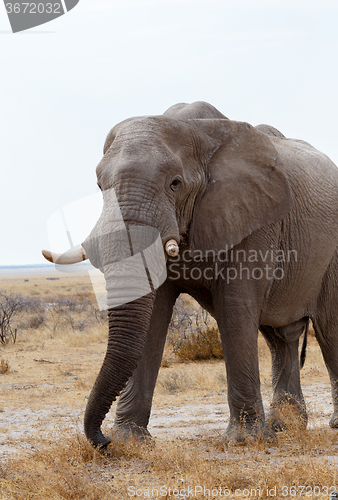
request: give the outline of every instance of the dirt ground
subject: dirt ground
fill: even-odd
[[[2,348],[1,356],[9,362],[10,370],[1,376],[0,408],[1,416],[0,433],[1,437],[0,446],[2,459],[33,446],[34,437],[46,436],[50,438],[57,437],[62,428],[82,427],[82,421],[87,399],[103,359],[106,347],[105,340],[82,347],[67,346],[60,340],[51,340],[40,346],[30,345],[20,349],[19,344]],[[223,361],[183,364],[174,363],[168,368],[161,368],[159,376],[159,386],[156,390],[149,427],[150,432],[155,438],[196,437],[207,433],[216,435],[225,430],[229,416],[228,406],[226,400],[225,371]],[[324,366],[311,364],[311,358],[317,358],[317,347],[314,340],[310,338],[307,365],[304,370],[302,386],[309,413],[309,428],[319,427],[328,428],[328,422],[332,409],[332,403],[329,382]],[[268,408],[271,395],[269,380],[269,373],[264,370],[265,359],[269,354],[262,340],[260,341],[263,370],[262,388],[264,407]],[[178,374],[186,385],[165,391],[164,382],[178,379],[172,374]],[[214,390],[208,386],[207,380],[216,374],[220,381]],[[105,419],[105,424],[108,428],[113,424],[115,404]],[[194,376],[198,379],[205,377],[204,386],[189,387]]]
[[[226,397],[226,379],[223,361],[180,363],[167,351],[168,367],[161,368],[156,388],[149,428],[158,449],[169,447],[171,456],[176,453],[182,458],[170,459],[158,471],[153,463],[162,461],[157,455],[151,464],[142,462],[143,453],[126,451],[126,461],[112,462],[90,458],[86,461],[85,469],[95,483],[114,471],[115,487],[108,480],[107,491],[116,491],[110,496],[106,491],[97,498],[130,498],[139,496],[151,498],[144,489],[155,476],[167,481],[171,476],[178,488],[180,480],[188,477],[188,462],[197,463],[197,459],[184,454],[184,461],[177,447],[184,443],[197,454],[202,453],[204,458],[200,470],[208,463],[205,474],[214,481],[219,477],[218,467],[227,467],[227,476],[232,482],[231,494],[222,496],[242,498],[250,496],[244,492],[249,477],[253,479],[253,484],[262,486],[262,497],[273,498],[277,481],[274,470],[279,467],[287,489],[282,489],[284,483],[278,483],[280,498],[326,498],[335,486],[338,461],[338,431],[330,429],[328,423],[332,408],[329,379],[315,338],[310,336],[305,367],[302,371],[302,385],[309,415],[308,433],[281,433],[279,446],[227,448],[221,445],[221,435],[228,423],[229,413]],[[47,330],[19,332],[17,343],[0,346],[0,357],[10,368],[0,376],[0,459],[4,467],[23,454],[34,457],[47,444],[51,450],[70,435],[83,435],[83,416],[87,399],[103,359],[106,347],[106,328],[101,326],[94,336],[91,332],[51,332]],[[261,380],[264,405],[267,410],[271,398],[270,367],[270,354],[261,336],[259,345]],[[55,289],[74,292],[74,285],[83,290],[90,286],[86,278],[66,277],[62,280],[48,282],[48,293],[54,293]],[[40,276],[35,285],[31,277],[29,283],[19,278],[8,282],[16,292],[24,284],[28,294],[46,294],[45,283]],[[1,498],[44,498],[35,494],[15,493],[12,485]],[[104,423],[104,432],[109,434],[113,423],[115,402]],[[141,494],[137,495],[134,490],[121,489],[127,471],[129,484],[139,484]],[[308,478],[303,480],[311,490],[290,490],[293,486],[298,488],[297,477],[302,478]],[[55,498],[96,498],[85,494],[76,493],[75,496],[55,496]],[[167,498],[187,498],[187,496],[170,496],[167,491]],[[238,484],[241,495],[234,494]],[[262,479],[263,470],[267,471],[267,478]],[[298,470],[292,477],[292,467]],[[197,498],[207,498],[202,492]]]

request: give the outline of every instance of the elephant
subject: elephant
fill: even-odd
[[[104,450],[111,441],[101,432],[101,424],[118,396],[113,433],[129,438],[151,439],[148,428],[154,390],[160,366],[168,328],[176,299],[183,293],[189,294],[216,319],[220,333],[227,375],[227,392],[230,418],[222,441],[238,443],[251,439],[261,439],[274,444],[283,423],[277,413],[280,403],[289,403],[299,412],[306,427],[307,414],[300,381],[300,364],[304,362],[305,344],[299,361],[299,339],[303,333],[306,337],[310,319],[330,377],[334,411],[330,421],[331,427],[338,427],[338,258],[338,169],[329,158],[304,141],[287,138],[274,127],[231,120],[207,102],[174,105],[161,115],[130,118],[118,124],[109,133],[104,144],[104,155],[97,168],[97,178],[104,200],[102,213],[95,226],[80,248],[70,250],[61,255],[43,251],[47,259],[63,264],[88,260],[105,275],[108,300],[109,335],[106,355],[88,400],[84,420],[85,434],[94,447]],[[273,396],[269,411],[265,414],[261,398],[257,341],[260,330],[271,351]],[[157,264],[152,267],[144,256],[151,245],[156,246]],[[142,268],[148,278],[147,287],[137,273]],[[128,266],[132,259],[142,263],[141,267]],[[150,274],[159,277],[151,287]]]

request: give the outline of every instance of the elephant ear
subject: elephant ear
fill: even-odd
[[[205,190],[196,200],[189,232],[189,249],[205,252],[209,250],[217,252],[232,248],[253,232],[263,226],[279,221],[292,209],[293,200],[289,183],[280,166],[280,160],[276,148],[268,137],[247,123],[224,120],[191,120],[191,124],[197,129],[204,151],[208,180]]]

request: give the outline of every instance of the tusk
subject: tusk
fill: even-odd
[[[171,257],[174,257],[178,255],[179,253],[179,247],[177,242],[173,238],[166,243],[165,248],[166,253]]]
[[[88,258],[86,253],[83,247],[80,245],[67,251],[63,253],[59,253],[51,252],[46,250],[42,250],[42,253],[45,258],[52,263],[65,265],[74,264],[85,260]]]

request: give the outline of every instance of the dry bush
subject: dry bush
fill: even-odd
[[[36,314],[28,315],[27,313],[26,319],[27,317],[26,321],[21,321],[18,325],[19,329],[37,329],[41,327],[45,322],[46,321],[46,317],[45,313],[34,313]]]
[[[180,297],[177,301],[174,308],[172,319],[169,326],[168,338],[168,342],[171,347],[174,354],[182,361],[192,361],[215,359],[219,359],[223,358],[222,346],[218,329],[215,322],[205,310],[200,307],[196,309],[187,307],[184,298]]]
[[[15,343],[16,340],[17,330],[13,325],[13,322],[19,311],[22,310],[22,297],[18,294],[14,295],[12,294],[8,294],[4,291],[0,291],[0,343],[7,344],[11,342]]]
[[[95,324],[101,324],[107,319],[106,311],[100,312],[97,307],[95,302],[91,301],[87,294],[78,294],[71,296],[61,296],[49,297],[46,303],[46,327],[50,330],[52,335],[54,336],[60,332],[70,330],[74,332],[79,331],[81,332]]]
[[[216,327],[202,329],[198,328],[176,342],[174,350],[175,355],[182,361],[188,360],[189,361],[194,360],[192,361],[215,359],[223,359],[223,354],[219,331]]]

